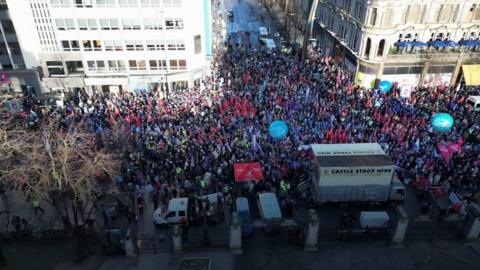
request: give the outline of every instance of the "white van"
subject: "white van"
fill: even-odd
[[[474,111],[480,112],[480,96],[469,96],[469,97],[466,102],[466,105],[472,107]]]
[[[183,223],[188,224],[188,198],[175,198],[169,201],[168,207],[165,205],[155,210],[153,219],[155,224],[159,225],[163,225]]]

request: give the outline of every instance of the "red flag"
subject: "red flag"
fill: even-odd
[[[440,152],[441,157],[442,157],[446,164],[447,163],[450,161],[450,157],[451,157],[450,151],[447,145],[441,144],[437,146]]]
[[[262,170],[260,163],[256,162],[252,163],[235,163],[234,166],[234,174],[235,180],[236,182],[251,181],[259,181],[264,179],[264,178]]]

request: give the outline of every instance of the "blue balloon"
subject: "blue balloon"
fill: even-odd
[[[432,119],[432,125],[434,129],[435,130],[441,132],[446,132],[451,130],[454,124],[454,120],[452,116],[450,114],[444,113],[437,113]]]
[[[284,120],[276,120],[271,123],[269,127],[269,133],[271,137],[278,140],[282,139],[286,137],[288,133],[288,127]]]
[[[392,86],[392,83],[388,81],[381,81],[378,86],[381,91],[385,92],[385,93],[390,91]]]

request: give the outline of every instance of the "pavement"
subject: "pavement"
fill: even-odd
[[[244,254],[238,257],[236,269],[261,270],[266,270],[270,269],[281,270],[299,269],[304,270],[311,269],[354,270],[388,269],[392,270],[401,269],[423,269],[428,270],[459,269],[472,270],[477,269],[480,262],[480,257],[470,246],[466,246],[456,242],[448,241],[422,242],[406,243],[402,248],[390,247],[386,242],[368,243],[337,243],[320,245],[319,250],[315,252],[304,252],[301,247],[294,247],[279,244],[279,237],[264,241],[246,242],[244,246]]]
[[[220,251],[216,250],[212,251],[204,250],[205,251],[191,252],[180,255],[174,255],[170,253],[150,254],[142,255],[138,258],[127,258],[123,257],[106,259],[103,263],[97,270],[109,270],[113,269],[118,270],[148,270],[152,269],[165,270],[224,270],[234,270],[236,261],[235,255],[230,254],[228,251]],[[192,268],[180,268],[182,261],[190,259],[198,259],[201,258],[205,258],[210,260],[210,268],[208,269],[191,267]]]
[[[6,200],[0,200],[0,233],[16,231],[11,223],[11,220],[15,215],[20,217],[20,219],[25,219],[28,223],[29,228],[35,231],[56,229],[61,227],[61,220],[52,206],[42,201],[39,205],[46,211],[35,213],[31,203],[27,202],[21,192],[17,191],[8,191]]]

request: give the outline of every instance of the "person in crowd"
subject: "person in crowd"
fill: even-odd
[[[84,121],[91,132],[97,134],[99,147],[118,147],[112,138],[122,138],[123,160],[122,172],[116,183],[124,189],[147,186],[146,190],[157,200],[155,208],[177,197],[199,196],[220,191],[227,202],[235,196],[233,164],[239,162],[260,162],[266,179],[248,187],[249,193],[261,191],[280,191],[286,200],[294,194],[296,179],[309,172],[312,154],[300,146],[316,143],[356,143],[379,142],[398,166],[400,179],[422,191],[433,185],[441,186],[445,195],[454,190],[468,190],[472,195],[480,190],[479,170],[480,160],[480,115],[464,104],[468,95],[479,95],[479,89],[463,87],[456,89],[444,86],[414,88],[409,95],[401,95],[401,88],[394,84],[390,92],[360,87],[352,83],[352,74],[337,64],[338,59],[319,55],[304,62],[296,52],[290,55],[270,54],[261,50],[252,50],[230,38],[227,42],[227,52],[215,58],[212,65],[213,74],[196,86],[170,91],[166,97],[161,91],[129,93],[81,95],[77,100],[66,102],[66,109],[57,119],[67,127],[74,122]],[[429,123],[436,112],[447,112],[455,118],[455,124],[450,132],[436,132]],[[290,128],[287,137],[281,140],[272,139],[268,133],[268,124],[277,119],[285,120]],[[452,152],[445,156],[438,148],[446,144]]]

